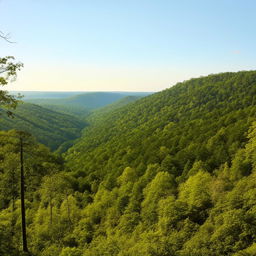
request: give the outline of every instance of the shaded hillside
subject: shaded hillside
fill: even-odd
[[[91,112],[92,111],[87,108],[79,105],[73,104],[66,104],[68,105],[62,104],[38,104],[43,107],[51,110],[54,111],[69,115],[74,115],[82,119],[86,118]]]
[[[115,102],[105,106],[101,108],[99,108],[91,112],[91,116],[87,118],[93,122],[95,122],[97,118],[98,119],[107,114],[124,106],[128,104],[136,101],[141,98],[143,97],[141,96],[127,96]]]
[[[80,136],[80,130],[86,126],[85,122],[82,121],[70,115],[62,114],[58,112],[55,112],[37,105],[25,103],[18,106],[18,108],[14,112],[14,118],[12,119],[5,116],[7,115],[1,115],[0,124],[0,130],[6,130],[15,129],[27,131],[36,137],[38,141],[55,150],[62,144],[68,141],[73,140]]]

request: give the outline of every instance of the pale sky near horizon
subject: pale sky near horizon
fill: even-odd
[[[24,62],[24,68],[19,72],[17,81],[4,88],[9,90],[50,91],[158,91],[169,87],[177,82],[213,73],[256,69],[256,36],[255,32],[256,22],[256,0],[71,0],[0,0],[0,30],[11,34],[11,40],[18,42],[11,45],[0,39],[0,56],[12,55],[19,61]]]

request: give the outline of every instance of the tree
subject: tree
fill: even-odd
[[[144,197],[145,198],[141,205],[142,205],[142,209],[141,214],[142,218],[148,226],[156,222],[158,217],[157,211],[157,207],[159,200],[160,200],[168,196],[169,196],[175,192],[175,185],[174,176],[166,172],[159,172],[155,177],[146,187],[143,191]]]
[[[14,62],[14,57],[10,56],[0,58],[0,86],[4,86],[8,84],[10,82],[16,79],[17,73],[23,66],[23,64],[19,62]],[[18,98],[21,98],[19,94],[18,97],[11,95],[6,91],[4,90],[0,90],[0,107],[6,108],[7,109],[6,114],[11,117],[12,113],[9,109],[15,109],[17,105],[18,101]]]
[[[51,157],[49,152],[41,145],[37,144],[32,136],[27,132],[11,130],[7,132],[0,132],[0,157],[1,161],[0,168],[1,171],[0,176],[1,180],[0,184],[1,194],[0,198],[6,195],[6,203],[11,200],[13,201],[13,213],[14,211],[14,201],[17,197],[18,192],[17,188],[20,187],[21,215],[22,234],[23,248],[23,252],[28,252],[26,228],[26,218],[25,197],[25,193],[28,189],[30,194],[34,189],[38,188],[40,182],[40,178],[57,165],[54,164],[55,156]],[[20,186],[14,183],[20,179]],[[32,188],[34,184],[37,187]],[[40,170],[44,168],[47,170]],[[17,169],[19,169],[19,175],[17,170]],[[25,182],[25,176],[26,178],[26,185]]]
[[[53,208],[55,204],[59,206],[64,199],[66,200],[66,204],[67,214],[69,222],[72,222],[70,214],[69,195],[71,191],[71,186],[67,179],[67,177],[62,173],[55,173],[57,174],[45,176],[42,181],[42,185],[40,190],[41,198],[42,202],[47,203],[49,204],[50,212],[50,223],[52,226],[53,222]]]

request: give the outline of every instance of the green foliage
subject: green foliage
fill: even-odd
[[[27,223],[29,224],[33,223],[35,213],[36,215],[38,202],[36,197],[39,190],[42,179],[44,176],[52,172],[58,172],[62,166],[61,159],[52,154],[49,149],[42,145],[36,143],[32,136],[24,132],[12,130],[6,132],[0,132],[0,142],[1,146],[0,155],[1,160],[0,165],[1,172],[0,173],[0,203],[1,201],[0,222],[9,237],[9,244],[17,250],[20,249],[21,237],[20,195],[20,137],[23,139],[25,175],[26,192],[25,201],[27,217]],[[29,238],[30,239],[31,232],[30,231]]]
[[[236,253],[236,254],[233,255],[236,256],[255,256],[256,254],[256,243],[253,244],[249,247]]]
[[[142,218],[146,223],[151,224],[155,223],[157,220],[157,205],[160,199],[164,198],[173,193],[174,193],[175,189],[175,184],[174,179],[171,175],[166,172],[159,172],[155,177],[146,187],[143,191],[144,196],[144,200],[141,205],[142,206],[142,210],[141,214]]]
[[[60,256],[82,256],[82,252],[81,250],[76,248],[71,248],[67,247],[63,249],[62,250],[60,254]]]
[[[10,229],[11,228],[6,228],[6,226],[1,224],[0,227],[0,237],[1,241],[0,246],[0,255],[3,256],[16,255],[18,256],[19,254],[19,252],[15,246],[12,242],[12,233]]]
[[[91,245],[86,252],[103,254],[109,239],[114,239],[119,249],[112,254],[130,255],[230,255],[251,245],[255,239],[254,233],[255,223],[252,213],[254,208],[253,203],[248,203],[247,207],[241,210],[242,202],[253,202],[253,190],[248,194],[238,180],[247,177],[251,179],[255,168],[255,126],[253,122],[255,118],[256,72],[225,73],[187,81],[162,92],[138,100],[121,108],[102,114],[96,112],[89,117],[90,126],[84,129],[82,138],[66,153],[67,162],[73,176],[80,182],[80,177],[83,176],[83,183],[92,184],[87,190],[91,193],[94,201],[85,208],[90,234],[85,240]],[[122,239],[126,240],[124,244],[118,244]],[[107,238],[103,239],[97,240],[102,236]],[[241,193],[236,193],[237,188]],[[249,184],[247,179],[244,183]]]
[[[209,208],[209,207],[211,203],[210,188],[211,180],[212,182],[211,176],[208,172],[199,171],[198,173],[193,176],[189,177],[187,181],[180,185],[179,200],[186,203],[191,207],[195,207],[201,210]]]
[[[7,85],[10,81],[12,81],[16,78],[17,72],[18,71],[23,67],[23,63],[14,63],[14,57],[10,56],[0,58],[0,87]],[[18,101],[16,97],[12,95],[10,95],[7,91],[1,90],[0,91],[0,107],[2,107],[7,110],[6,112],[9,117],[13,113],[9,110],[11,109],[15,109],[17,105]]]
[[[24,130],[30,133],[36,137],[39,142],[44,144],[49,147],[53,150],[56,150],[61,144],[66,143],[75,139],[80,136],[81,129],[85,127],[86,123],[75,117],[69,115],[56,112],[50,110],[36,105],[24,103],[19,105],[15,111],[13,111],[13,118],[11,119],[7,117],[2,115],[0,119],[0,130],[6,130],[13,129]],[[0,109],[0,114],[4,111]]]
[[[255,121],[256,101],[256,71],[227,73],[186,81],[162,92],[135,101],[121,107],[95,111],[88,119],[89,125],[83,131],[82,137],[65,153],[66,163],[62,166],[61,161],[44,148],[38,146],[37,151],[42,152],[34,159],[29,158],[28,170],[38,173],[39,178],[30,177],[28,184],[27,206],[29,245],[34,255],[115,256],[154,256],[255,255],[256,231],[256,125]],[[1,201],[0,222],[6,229],[0,251],[20,250],[20,233],[19,200],[16,187],[12,187],[13,177],[17,172],[17,160],[18,152],[10,137],[8,141],[0,140],[0,167]],[[12,243],[7,243],[13,233]]]

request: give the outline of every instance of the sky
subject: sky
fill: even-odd
[[[250,0],[0,0],[0,31],[11,34],[11,40],[17,42],[12,45],[0,39],[0,56],[14,55],[16,60],[24,63],[24,67],[19,73],[16,81],[4,88],[9,90],[24,91],[159,91],[185,80],[210,74],[230,71],[249,70],[256,70],[256,32],[256,0]]]

